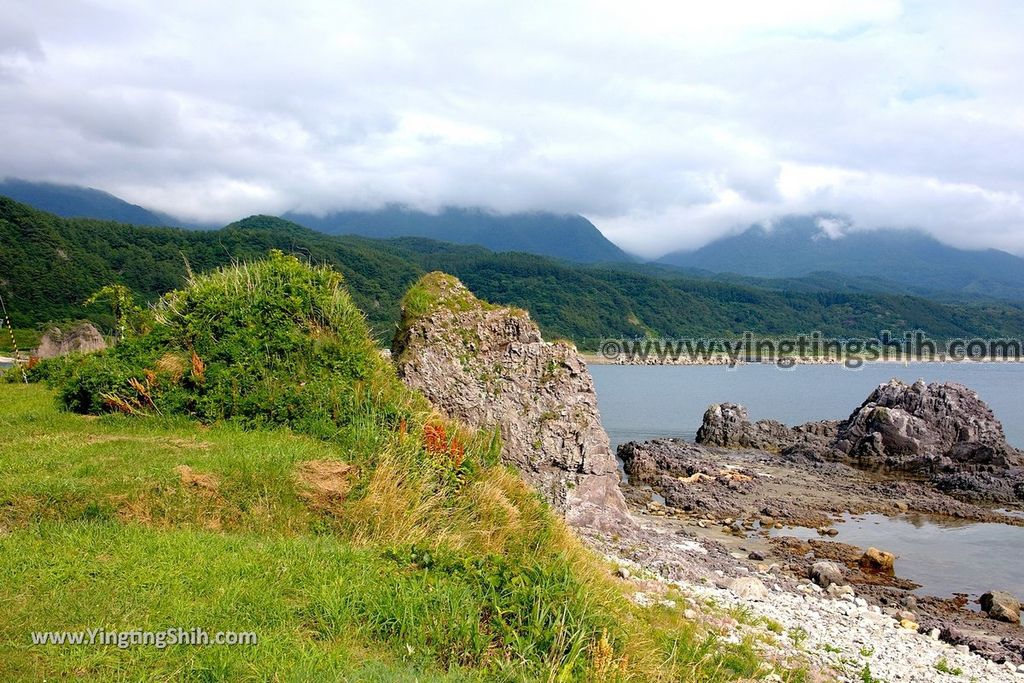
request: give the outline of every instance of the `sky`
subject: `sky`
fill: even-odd
[[[477,206],[500,212],[543,210],[583,214],[624,249],[652,257],[796,213],[825,212],[845,217],[822,226],[836,240],[849,231],[887,227],[918,227],[957,247],[996,247],[1024,256],[1024,3],[862,0],[668,2],[432,0],[428,2],[305,0],[219,3],[202,0],[0,0],[0,175],[99,187],[136,204],[192,220],[224,223],[252,213],[315,212],[399,203],[431,211],[447,205]]]

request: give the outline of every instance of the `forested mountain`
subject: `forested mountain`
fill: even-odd
[[[673,253],[660,258],[661,263],[716,272],[768,278],[794,278],[825,272],[863,279],[874,278],[911,291],[934,291],[1017,300],[1024,300],[1024,260],[1008,253],[992,249],[972,251],[951,247],[922,232],[910,230],[880,230],[847,232],[830,236],[821,229],[819,221],[833,219],[825,216],[797,216],[780,221],[770,229],[755,225],[740,234],[719,239],[695,251]]]
[[[345,275],[354,298],[383,342],[389,339],[398,316],[398,303],[406,288],[425,271],[444,270],[461,278],[477,295],[493,302],[527,307],[549,337],[567,337],[591,349],[599,338],[646,335],[677,337],[736,335],[748,330],[762,335],[819,331],[832,337],[875,336],[882,330],[922,329],[935,338],[1024,335],[1024,309],[1012,304],[946,304],[905,295],[849,292],[788,292],[735,284],[703,278],[648,274],[609,266],[575,265],[535,255],[504,253],[416,238],[385,240],[325,235],[276,218],[255,216],[212,232],[148,227],[85,219],[67,219],[41,212],[7,198],[0,198],[0,288],[17,327],[29,327],[55,320],[88,317],[110,327],[110,314],[101,306],[85,307],[82,302],[102,286],[116,281],[125,284],[147,301],[183,283],[188,267],[198,273],[233,261],[260,258],[274,247],[334,266]]]
[[[477,209],[449,208],[434,214],[397,207],[373,211],[350,211],[333,213],[322,217],[295,213],[284,214],[285,219],[327,234],[355,234],[374,238],[421,237],[464,245],[479,245],[494,251],[516,251],[549,256],[576,262],[609,262],[630,260],[629,256],[606,238],[591,222],[579,215],[563,215],[546,212],[496,214]]]
[[[160,226],[170,224],[167,218],[144,208],[127,202],[115,196],[100,190],[78,186],[29,181],[11,178],[0,179],[0,195],[7,196],[41,210],[65,217],[84,217],[117,221],[142,225]]]

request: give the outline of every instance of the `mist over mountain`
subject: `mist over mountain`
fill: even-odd
[[[282,215],[284,219],[327,234],[352,234],[375,238],[422,237],[451,243],[483,246],[493,251],[517,251],[549,256],[575,262],[611,262],[632,260],[629,255],[609,240],[587,219],[578,215],[538,212],[507,214],[497,214],[478,209],[449,207],[436,214],[392,206],[381,210],[335,212],[322,217],[292,212]]]
[[[841,220],[830,216],[788,216],[768,228],[756,224],[740,234],[718,239],[697,250],[673,252],[659,259],[659,263],[691,269],[761,278],[795,278],[832,273],[858,278],[871,278],[912,291],[929,291],[1012,299],[1024,297],[1024,259],[996,249],[964,250],[949,246],[921,231],[892,229],[850,232]]]
[[[1024,307],[1008,302],[946,303],[890,292],[779,291],[672,273],[670,268],[640,264],[576,264],[543,256],[511,252],[496,253],[479,246],[454,245],[416,237],[386,239],[327,235],[271,216],[252,216],[215,231],[142,226],[79,218],[61,218],[0,196],[0,288],[15,327],[28,328],[54,321],[88,318],[111,330],[114,323],[107,306],[83,304],[91,294],[108,283],[123,283],[145,302],[186,283],[188,271],[199,273],[233,263],[263,258],[273,248],[334,267],[343,274],[354,299],[383,343],[391,338],[400,314],[399,302],[410,285],[426,272],[439,270],[458,276],[471,290],[494,302],[528,309],[548,336],[568,338],[585,348],[596,348],[600,339],[642,336],[676,338],[736,336],[745,332],[778,335],[817,330],[828,336],[875,336],[882,329],[920,329],[938,339],[969,337],[1017,337],[1024,331]]]
[[[964,250],[944,244],[927,233],[913,230],[853,230],[840,218],[825,214],[790,216],[775,222],[770,229],[756,224],[739,234],[721,238],[693,251],[675,251],[651,263],[643,263],[608,240],[597,227],[583,216],[548,212],[497,214],[480,209],[449,207],[435,214],[391,205],[381,210],[336,212],[320,216],[295,212],[283,214],[286,220],[324,234],[356,235],[378,239],[410,237],[464,245],[479,245],[493,252],[521,252],[581,263],[610,263],[654,277],[685,275],[780,291],[802,292],[901,293],[933,298],[966,300],[992,298],[1018,301],[1024,299],[1024,259],[998,250]],[[181,225],[185,222],[125,201],[104,191],[77,186],[8,179],[0,182],[0,193],[36,208],[65,217],[82,217],[153,226]]]
[[[159,226],[176,224],[171,218],[130,203],[102,190],[72,185],[30,181],[13,178],[0,179],[0,195],[7,196],[41,210],[63,217],[82,217],[116,221],[144,225]]]

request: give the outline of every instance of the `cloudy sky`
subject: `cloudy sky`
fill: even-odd
[[[849,215],[853,229],[918,226],[957,246],[994,246],[1024,255],[1024,3],[869,0],[658,2],[617,0],[488,2],[436,0],[429,2],[305,0],[220,3],[203,0],[0,0],[0,175],[91,185],[143,205],[191,219],[226,221],[256,212],[321,211],[399,202],[430,210],[448,204],[482,206],[498,211],[545,210],[583,213],[624,248],[652,256],[789,213],[823,211]]]

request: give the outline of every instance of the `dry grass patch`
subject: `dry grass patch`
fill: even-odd
[[[219,488],[219,481],[214,475],[197,472],[187,465],[178,465],[173,469],[178,475],[181,483],[187,487],[198,489],[201,491],[212,494],[217,492]]]
[[[352,480],[357,471],[354,466],[341,461],[325,460],[310,460],[299,463],[296,468],[296,478],[300,486],[300,496],[315,510],[329,512],[338,510],[352,486]]]

